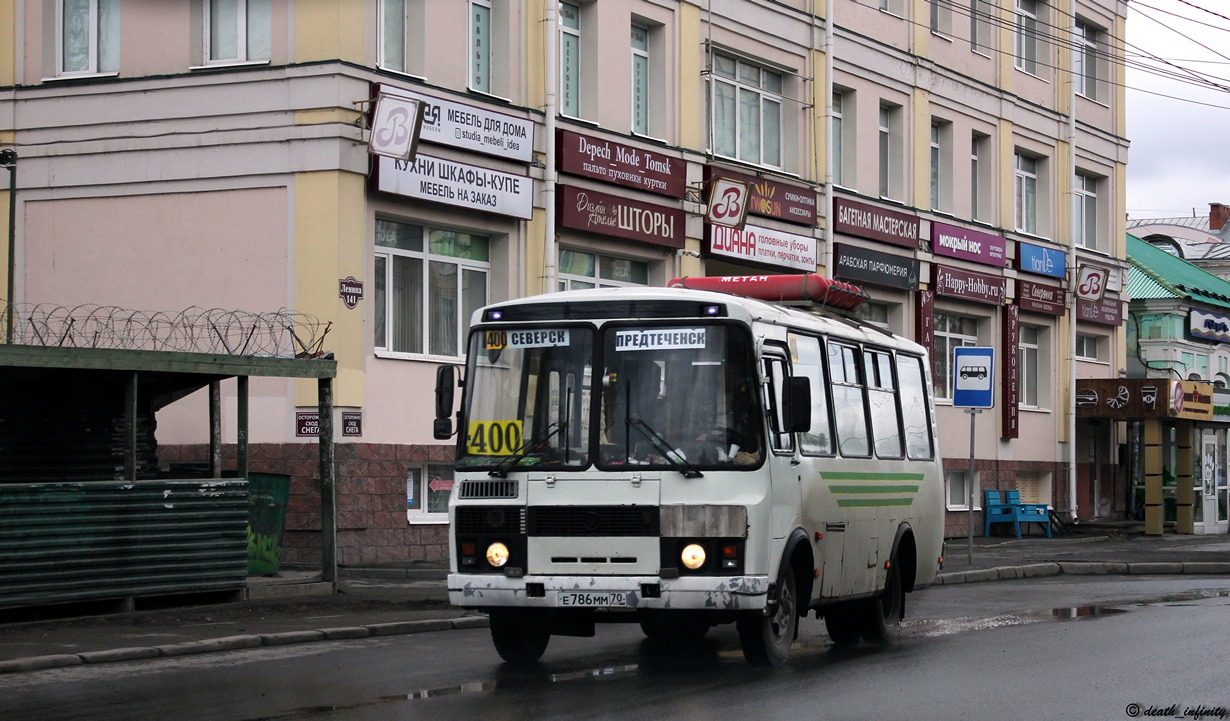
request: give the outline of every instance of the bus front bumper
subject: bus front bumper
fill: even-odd
[[[603,576],[599,577],[533,576],[514,578],[490,574],[465,574],[451,573],[448,577],[449,598],[453,605],[466,608],[499,607],[619,609],[666,609],[732,611],[765,609],[770,580],[766,577],[754,576],[715,577],[699,576],[665,579],[654,576]]]

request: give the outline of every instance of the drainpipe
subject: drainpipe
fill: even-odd
[[[1078,277],[1077,258],[1075,240],[1077,236],[1075,204],[1077,200],[1074,187],[1077,156],[1076,145],[1077,130],[1076,123],[1076,86],[1074,70],[1074,49],[1069,49],[1068,84],[1069,111],[1067,120],[1066,139],[1068,144],[1069,220],[1070,232],[1067,255],[1070,294],[1068,352],[1068,446],[1068,481],[1070,520],[1075,522],[1077,517],[1076,466],[1077,453],[1075,392],[1076,388],[1076,358],[1075,354],[1077,314],[1076,282]],[[1073,13],[1069,27],[1069,38],[1076,38],[1076,17]],[[1096,497],[1093,502],[1096,512],[1097,502]]]
[[[542,292],[556,292],[558,287],[556,236],[556,205],[557,201],[556,186],[558,179],[556,168],[556,133],[558,106],[557,90],[559,79],[558,54],[558,0],[546,0],[545,57],[546,72],[545,95],[546,165],[544,176],[545,234],[544,245],[544,276]]]
[[[822,256],[826,274],[830,278],[834,277],[833,266],[835,237],[833,212],[834,204],[834,155],[832,127],[833,103],[834,31],[834,0],[826,0],[825,11],[825,29],[823,39],[823,47],[825,56],[824,83],[823,91],[825,112],[824,117],[825,167],[824,176],[825,190],[824,194],[825,242]]]
[[[8,244],[7,287],[6,300],[6,344],[13,344],[15,304],[14,300],[15,290],[16,201],[17,183],[17,155],[14,149],[0,150],[0,166],[4,167],[9,171]]]

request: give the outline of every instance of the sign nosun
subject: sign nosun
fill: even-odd
[[[358,280],[352,276],[348,276],[347,278],[339,280],[339,296],[344,302],[347,308],[352,309],[356,308],[358,301],[362,299],[364,295],[364,287],[363,282]]]

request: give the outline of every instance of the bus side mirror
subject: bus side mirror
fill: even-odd
[[[435,420],[433,424],[433,437],[438,440],[446,440],[453,435],[452,415],[454,402],[454,390],[457,384],[456,379],[455,366],[449,365],[442,365],[437,368],[437,373],[435,393]]]
[[[810,380],[805,377],[791,377],[788,382],[786,417],[788,426],[788,432],[806,432],[810,430],[811,424],[811,403]]]

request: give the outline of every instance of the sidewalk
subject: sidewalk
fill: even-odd
[[[312,572],[285,571],[274,578],[250,577],[250,600],[243,602],[40,621],[0,623],[0,673],[257,647],[487,626],[487,617],[449,606],[445,586],[446,567],[442,564],[344,569],[336,594]],[[1043,536],[974,538],[971,563],[967,538],[949,539],[945,563],[936,583],[951,584],[1073,574],[1210,574],[1230,577],[1230,536],[1182,536],[1171,534],[1155,537],[1079,531],[1074,535],[1047,539]]]

